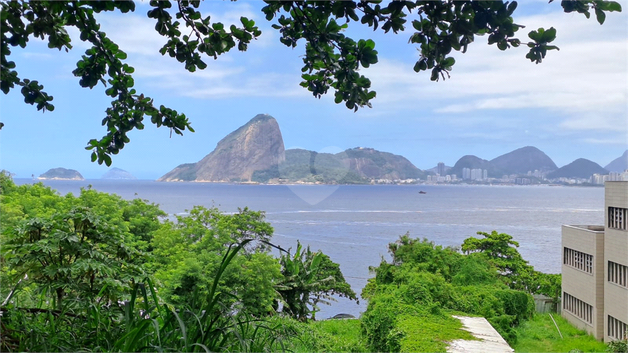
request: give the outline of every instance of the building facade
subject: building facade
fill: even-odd
[[[628,182],[623,181],[605,182],[605,225],[566,225],[562,227],[562,249],[563,253],[562,276],[562,316],[576,326],[592,334],[597,338],[606,342],[625,338],[628,325]]]

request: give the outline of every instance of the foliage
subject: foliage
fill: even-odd
[[[310,326],[330,335],[323,343],[328,347],[324,351],[335,352],[369,352],[366,343],[361,335],[361,325],[359,320],[355,319],[341,319],[337,320],[327,320],[312,322]]]
[[[407,233],[394,243],[388,245],[392,258],[391,263],[384,261],[376,268],[370,269],[376,274],[368,282],[362,293],[363,298],[369,299],[369,306],[362,319],[365,334],[372,349],[378,351],[396,351],[403,350],[402,343],[418,342],[415,338],[403,340],[413,334],[413,330],[402,330],[402,326],[408,328],[413,321],[421,321],[420,316],[426,314],[440,316],[443,311],[450,310],[467,314],[485,316],[507,341],[516,342],[516,334],[512,329],[529,318],[534,314],[534,302],[532,296],[526,291],[509,288],[503,280],[502,272],[488,254],[477,252],[464,255],[454,248],[438,246],[427,240],[411,239]],[[511,246],[507,240],[503,252],[510,252]],[[419,343],[428,347],[430,342]],[[502,239],[508,240],[510,236],[504,235]],[[402,325],[401,316],[406,320]]]
[[[628,338],[626,338],[622,340],[614,340],[608,343],[607,346],[606,352],[613,353],[627,353],[628,351]]]
[[[356,319],[340,320],[329,320],[302,322],[285,316],[277,315],[268,319],[270,325],[277,328],[275,332],[282,340],[286,351],[297,352],[370,352],[361,334],[360,320]]]
[[[485,232],[477,232],[478,235],[484,236],[484,238],[476,238],[472,237],[465,239],[462,245],[462,251],[466,253],[477,252],[486,254],[492,263],[507,277],[514,277],[520,274],[521,270],[527,268],[527,262],[520,255],[516,248],[519,247],[519,243],[513,240],[512,236],[504,233],[497,233],[497,231],[492,231],[490,234]]]
[[[361,74],[362,69],[378,62],[378,53],[372,40],[355,40],[343,34],[352,21],[372,28],[398,33],[411,28],[410,43],[419,47],[420,55],[413,68],[415,72],[430,71],[431,81],[447,78],[455,63],[451,50],[464,53],[477,36],[488,35],[488,43],[504,50],[524,44],[529,48],[526,58],[539,64],[549,50],[559,49],[551,44],[556,36],[556,29],[539,28],[528,33],[529,41],[524,43],[514,35],[524,26],[515,23],[513,17],[518,3],[505,1],[465,1],[449,0],[440,2],[396,1],[383,5],[366,1],[267,1],[262,10],[266,18],[279,33],[281,43],[294,49],[301,40],[305,41],[301,85],[319,98],[333,88],[336,103],[344,102],[347,108],[356,110],[360,107],[371,106],[370,102],[376,95],[368,78]],[[86,148],[93,151],[91,158],[99,163],[111,164],[111,155],[116,154],[129,142],[128,132],[134,129],[143,129],[145,116],[158,127],[163,125],[180,135],[186,129],[193,131],[186,116],[162,105],[157,108],[152,99],[134,89],[133,68],[126,63],[127,54],[102,31],[94,15],[118,10],[122,14],[135,11],[135,3],[130,1],[115,1],[99,2],[11,1],[1,3],[0,87],[5,94],[19,86],[25,102],[43,111],[54,109],[53,98],[38,81],[19,77],[15,61],[10,61],[12,47],[25,48],[32,37],[47,40],[48,47],[68,51],[73,48],[68,30],[74,26],[80,33],[80,40],[90,45],[72,73],[79,78],[80,86],[93,88],[102,82],[107,96],[113,97],[102,123],[108,132],[100,139],[91,139]],[[262,34],[255,22],[245,17],[240,18],[241,26],[231,25],[228,29],[221,22],[212,22],[209,15],[203,16],[199,1],[177,0],[175,10],[171,1],[151,1],[147,17],[156,21],[155,30],[167,40],[159,52],[176,59],[190,72],[207,68],[206,57],[216,58],[234,48],[244,52],[253,39],[257,39]],[[613,1],[583,0],[561,2],[564,11],[582,13],[588,18],[593,10],[600,25],[605,21],[606,12],[621,11],[620,3]]]
[[[20,299],[34,305],[34,296],[40,296],[38,300],[45,307],[83,306],[96,300],[102,303],[115,302],[126,297],[133,282],[145,274],[141,266],[146,260],[146,247],[159,220],[164,214],[157,206],[148,204],[141,200],[126,201],[117,196],[84,189],[78,197],[71,195],[61,196],[51,189],[40,184],[16,186],[9,178],[2,182],[0,226],[2,245],[2,261],[3,299],[9,295],[8,291],[20,286],[27,290],[19,291]]]
[[[227,295],[217,288],[222,277],[231,262],[248,241],[244,241],[236,246],[228,248],[222,258],[204,301],[196,297],[194,301],[206,303],[201,307],[196,309],[183,307],[179,310],[160,302],[150,279],[137,283],[134,287],[129,300],[119,307],[106,308],[100,305],[92,305],[77,313],[25,310],[10,307],[3,311],[3,331],[1,347],[10,351],[90,351],[95,350],[125,352],[150,351],[178,351],[182,352],[201,351],[240,351],[244,352],[277,351],[282,350],[283,345],[281,341],[286,334],[268,322],[254,319],[243,312],[230,312],[226,314],[218,309]],[[31,320],[23,320],[32,313]]]
[[[398,329],[404,334],[400,341],[400,352],[445,352],[449,343],[454,340],[460,339],[469,340],[477,340],[470,333],[462,329],[462,323],[457,319],[445,314],[424,314],[418,317],[409,315],[401,316],[398,320]]]
[[[309,247],[304,250],[299,242],[294,255],[285,254],[280,257],[283,278],[277,286],[277,290],[281,297],[284,306],[283,311],[295,319],[305,321],[311,315],[313,320],[318,309],[318,302],[328,304],[330,300],[333,300],[332,295],[336,295],[358,301],[356,295],[344,278],[337,263],[332,262],[329,257],[321,252],[312,252]]]
[[[476,233],[483,236],[485,238],[479,238],[471,237],[464,240],[462,247],[462,251],[466,253],[476,253],[484,255],[492,265],[496,267],[503,282],[513,289],[523,290],[533,294],[542,294],[551,297],[557,302],[561,295],[561,276],[556,274],[547,274],[536,271],[520,254],[517,249],[519,245],[510,235],[493,231],[491,233],[481,232]]]
[[[149,265],[163,286],[162,296],[175,305],[182,305],[192,303],[198,307],[204,303],[192,300],[197,291],[202,297],[207,296],[211,280],[215,275],[224,253],[229,245],[247,240],[245,252],[234,257],[232,265],[222,275],[219,290],[237,296],[223,301],[224,311],[232,310],[236,304],[255,316],[265,315],[272,312],[277,295],[274,286],[281,277],[279,262],[266,252],[273,229],[264,219],[263,212],[250,211],[247,207],[232,215],[222,213],[216,208],[207,209],[197,205],[185,216],[177,216],[177,222],[165,221],[155,235],[152,243],[154,262]]]
[[[372,351],[389,352],[444,352],[449,342],[455,339],[471,340],[475,339],[469,332],[462,330],[462,323],[442,310],[438,304],[424,305],[403,301],[395,292],[388,292],[377,296],[369,301],[369,307],[362,317],[362,331]]]
[[[515,329],[518,338],[516,343],[512,345],[516,352],[567,352],[577,349],[584,352],[604,352],[606,345],[584,331],[577,328],[572,325],[560,315],[552,314],[564,338],[561,338],[549,314],[541,314],[537,313],[529,320],[523,323]]]
[[[312,314],[318,303],[337,295],[357,299],[336,263],[320,252],[312,253],[309,248],[293,258],[288,277],[282,275],[280,261],[268,254],[273,228],[264,220],[264,213],[244,208],[233,214],[224,214],[213,208],[196,207],[186,216],[177,216],[177,222],[159,220],[164,214],[158,207],[139,200],[126,201],[117,196],[86,189],[79,195],[60,196],[53,190],[40,184],[16,186],[7,174],[1,173],[0,178],[2,261],[3,296],[0,349],[11,351],[282,351],[290,347],[310,347],[303,350],[366,351],[363,341],[359,339],[357,323],[340,338],[319,328],[311,329],[289,318],[273,317],[280,295],[279,290],[307,290],[308,294],[295,299],[303,299],[312,306],[304,315]]]
[[[8,267],[15,271],[14,284],[23,277],[35,283],[42,292],[54,293],[54,308],[62,308],[67,301],[110,302],[117,302],[128,285],[143,275],[142,269],[132,264],[130,260],[143,256],[141,252],[125,244],[123,234],[120,229],[111,226],[86,208],[75,208],[68,212],[56,213],[50,218],[31,218],[23,222],[16,228],[14,233],[9,233],[10,240],[3,245],[4,258]]]

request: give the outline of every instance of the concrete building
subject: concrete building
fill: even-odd
[[[606,342],[627,337],[628,325],[628,182],[614,181],[605,183],[605,225],[563,225],[562,230],[562,247],[563,253],[562,276],[562,316],[576,326],[592,334],[597,338]]]
[[[628,229],[627,225],[628,217],[628,182],[616,181],[605,182],[605,223],[604,246],[605,268],[604,302],[605,322],[605,341],[625,338],[628,327]]]
[[[462,178],[463,180],[467,180],[471,178],[471,169],[469,168],[463,168],[462,171]]]
[[[437,171],[439,175],[443,176],[447,175],[444,173],[446,173],[445,168],[445,164],[443,162],[439,162],[437,165]]]

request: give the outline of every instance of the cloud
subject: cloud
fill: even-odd
[[[103,29],[107,34],[128,56],[127,62],[136,69],[134,75],[138,87],[145,86],[154,89],[166,90],[175,95],[203,99],[217,99],[248,96],[265,97],[292,97],[307,96],[308,92],[299,87],[300,76],[282,73],[286,68],[281,59],[272,63],[259,57],[269,56],[268,51],[275,54],[282,45],[269,42],[276,37],[268,34],[275,32],[268,27],[261,39],[251,43],[248,52],[242,53],[235,48],[228,53],[222,55],[216,60],[205,55],[203,59],[207,65],[206,69],[191,73],[184,68],[184,64],[168,56],[159,54],[159,49],[166,43],[167,38],[160,36],[154,29],[155,21],[139,14],[108,14],[99,18]],[[203,16],[211,15],[212,22],[223,22],[227,27],[231,24],[241,25],[240,20],[241,15],[250,19],[258,19],[258,15],[250,3],[230,3],[229,4],[210,7],[215,12],[205,12]],[[289,55],[296,58],[296,54]]]
[[[616,114],[618,115],[608,115],[599,113],[590,112],[564,119],[558,126],[563,129],[571,130],[600,131],[611,131],[628,133],[628,121],[626,115]]]
[[[627,146],[628,144],[628,136],[627,136],[622,139],[623,138],[585,138],[581,139],[582,142],[591,144],[604,145],[612,145]]]
[[[373,81],[371,86],[377,93],[373,110],[362,109],[361,117],[388,117],[393,114],[412,115],[417,111],[422,112],[416,119],[437,117],[442,121],[471,127],[475,124],[486,125],[491,116],[519,111],[543,110],[548,116],[546,123],[550,128],[578,131],[584,129],[615,131],[627,128],[620,118],[625,120],[628,97],[627,68],[628,35],[627,14],[608,14],[606,23],[602,26],[579,15],[554,12],[547,14],[516,18],[516,22],[528,26],[520,31],[519,38],[524,39],[530,29],[553,26],[558,29],[557,44],[562,50],[550,52],[542,64],[534,65],[525,58],[526,48],[513,48],[504,52],[486,44],[486,37],[478,37],[467,53],[455,55],[457,61],[450,79],[436,83],[429,81],[429,73],[415,74],[412,69],[416,56],[402,57],[400,49],[380,53],[380,62],[362,72]],[[255,3],[239,2],[212,5],[206,8],[213,21],[239,24],[240,15],[255,20],[265,33],[260,40],[251,44],[248,52],[240,53],[235,49],[216,60],[205,58],[207,69],[189,74],[175,59],[157,53],[167,40],[154,31],[154,21],[141,14],[109,14],[99,17],[104,30],[129,55],[128,62],[136,68],[137,85],[171,92],[175,95],[200,99],[221,99],[231,97],[311,97],[308,91],[299,86],[300,50],[287,50],[276,40],[278,35],[262,17]],[[325,99],[334,99],[331,91]],[[455,117],[464,114],[464,122]]]
[[[515,22],[528,25],[518,37],[525,39],[525,34],[532,28],[555,26],[558,30],[557,44],[561,51],[550,51],[542,64],[536,65],[524,58],[527,48],[512,48],[504,52],[485,44],[485,38],[479,37],[466,54],[455,54],[457,60],[451,79],[436,83],[429,81],[429,73],[414,74],[412,70],[413,63],[406,59],[380,53],[380,62],[364,74],[372,79],[377,95],[374,104],[390,112],[398,112],[420,106],[444,117],[463,114],[468,119],[477,119],[482,113],[492,111],[506,115],[508,111],[542,109],[559,128],[572,130],[591,129],[614,131],[627,130],[626,111],[628,99],[628,57],[627,15],[614,13],[608,15],[607,22],[601,27],[596,21],[560,13],[542,15],[523,18]]]

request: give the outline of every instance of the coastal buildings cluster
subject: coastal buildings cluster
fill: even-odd
[[[413,183],[442,184],[501,184],[524,185],[549,184],[578,185],[603,185],[608,181],[628,181],[628,170],[621,172],[610,172],[607,174],[600,174],[596,173],[589,177],[584,178],[570,177],[560,177],[548,178],[549,172],[542,170],[527,171],[527,173],[503,175],[500,177],[489,177],[488,170],[477,168],[463,168],[461,172],[461,177],[453,173],[446,174],[451,168],[445,166],[441,161],[434,170],[435,174],[427,175],[425,180],[417,179]],[[391,181],[388,183],[397,183]],[[409,184],[409,181],[404,182]]]
[[[606,175],[597,174],[593,174],[590,179],[591,184],[602,185],[607,181],[628,181],[628,170],[622,173],[612,172]]]

